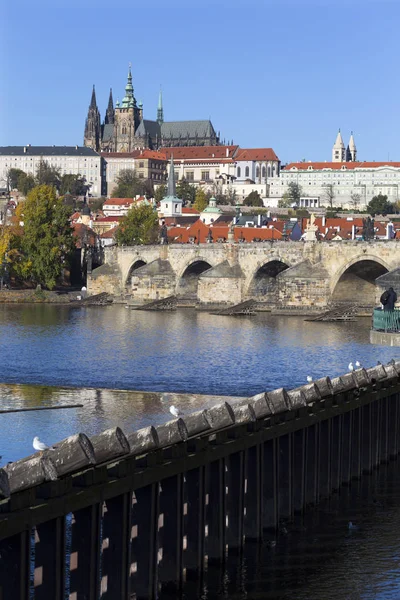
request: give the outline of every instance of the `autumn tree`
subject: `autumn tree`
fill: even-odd
[[[133,245],[152,244],[157,243],[159,231],[158,217],[156,211],[151,206],[143,202],[138,205],[134,205],[122,219],[115,234],[115,239],[118,245]]]
[[[203,188],[199,187],[200,188],[197,188],[194,205],[193,204],[194,208],[200,212],[202,212],[207,206],[208,205],[207,196]]]
[[[63,273],[63,269],[68,266],[74,248],[73,233],[68,216],[68,209],[64,206],[61,198],[57,197],[56,192],[53,186],[41,185],[30,191],[24,203],[18,206],[17,217],[23,221],[23,233],[20,243],[20,264],[19,271],[27,276],[36,283],[40,283],[51,289],[55,286],[57,281]]]

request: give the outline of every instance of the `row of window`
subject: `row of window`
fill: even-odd
[[[262,169],[261,174],[262,178],[266,178],[267,173],[269,178],[270,177],[275,175],[275,166],[271,168],[269,165],[267,171],[265,166],[263,166]],[[246,166],[244,172],[244,177],[249,178],[250,174],[249,166]],[[260,178],[260,169],[257,165],[256,170],[256,178]],[[237,167],[237,177],[240,178],[241,176],[241,167]]]

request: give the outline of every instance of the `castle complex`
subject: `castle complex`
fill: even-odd
[[[192,146],[214,146],[219,144],[219,137],[216,133],[210,120],[181,121],[165,122],[162,101],[162,95],[160,91],[157,113],[157,117],[155,121],[144,119],[142,102],[137,103],[133,90],[131,67],[129,66],[125,95],[121,103],[114,104],[111,89],[104,121],[102,124],[97,104],[94,85],[85,126],[84,139],[84,145],[96,151],[124,153],[139,149],[157,149],[161,147]]]

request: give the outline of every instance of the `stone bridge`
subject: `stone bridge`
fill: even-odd
[[[88,292],[93,294],[105,291],[115,294],[131,294],[135,302],[141,303],[174,295],[178,296],[183,304],[211,306],[221,304],[233,304],[253,298],[266,308],[326,307],[329,303],[354,302],[366,307],[374,306],[380,293],[375,281],[378,277],[397,268],[400,263],[400,244],[395,240],[366,242],[358,241],[324,242],[274,242],[247,244],[233,243],[186,245],[115,247],[105,249],[105,264],[93,271],[88,281]]]

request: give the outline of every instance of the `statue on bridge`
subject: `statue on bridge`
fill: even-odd
[[[167,227],[165,223],[165,221],[163,221],[160,231],[160,244],[164,245],[167,244],[168,244],[168,234]]]
[[[369,241],[374,239],[375,237],[374,219],[372,219],[369,216],[365,219],[363,219],[363,223],[362,236],[363,241]]]

